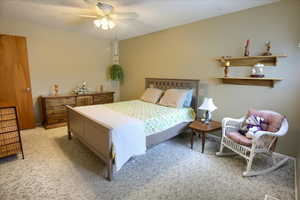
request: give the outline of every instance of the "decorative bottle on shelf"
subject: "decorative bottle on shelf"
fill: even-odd
[[[224,73],[224,77],[228,77],[229,70],[230,64],[230,62],[228,61],[225,62]]]
[[[250,56],[249,46],[250,44],[250,40],[248,40],[250,39],[246,40],[246,43],[244,52],[244,56]]]
[[[271,42],[270,41],[266,41],[265,45],[266,47],[266,52],[263,53],[262,56],[271,56],[272,55],[271,50]]]

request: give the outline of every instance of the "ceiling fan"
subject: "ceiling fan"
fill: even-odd
[[[85,15],[79,15],[80,17],[94,19],[93,21],[96,28],[106,30],[113,29],[116,25],[115,21],[117,20],[121,20],[126,19],[126,20],[131,19],[136,19],[138,16],[138,14],[134,12],[121,12],[123,13],[118,12],[114,12],[114,8],[112,5],[95,0],[84,0],[87,4],[92,5],[96,7],[96,11],[95,14],[89,15],[91,14]]]

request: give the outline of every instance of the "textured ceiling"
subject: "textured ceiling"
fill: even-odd
[[[222,15],[253,7],[259,6],[279,1],[280,0],[106,0],[100,1],[112,4],[117,12],[136,12],[139,17],[135,20],[122,20],[116,21],[117,27],[110,31],[96,30],[94,27],[91,19],[83,19],[77,16],[80,14],[90,14],[96,12],[95,7],[91,7],[82,0],[0,0],[0,17],[23,20],[58,28],[73,31],[79,31],[101,37],[124,39],[157,31],[176,26],[193,22],[210,17]],[[91,2],[96,0],[85,0]]]

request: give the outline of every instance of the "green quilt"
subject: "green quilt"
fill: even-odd
[[[174,108],[162,106],[138,100],[134,100],[130,101],[126,101],[109,104],[105,104],[103,105],[117,112],[120,112],[133,118],[139,119],[145,123],[145,132],[146,136],[160,132],[172,127],[180,123],[193,121],[195,118],[195,114],[193,108]]]

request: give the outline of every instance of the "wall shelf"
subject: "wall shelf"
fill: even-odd
[[[243,77],[219,77],[218,79],[222,80],[223,83],[228,84],[248,85],[252,85],[261,86],[271,87],[273,88],[276,82],[283,80],[279,78],[261,78]]]
[[[274,55],[270,56],[252,56],[234,57],[225,57],[217,58],[217,62],[218,60],[222,65],[223,68],[225,66],[225,62],[229,61],[230,63],[230,67],[248,66],[251,67],[258,63],[264,64],[266,66],[276,66],[277,64],[278,58],[288,57],[285,55]]]

